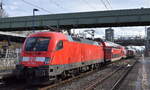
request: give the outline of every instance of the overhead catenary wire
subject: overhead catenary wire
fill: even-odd
[[[22,0],[23,2],[31,6],[35,7],[44,11],[48,13],[54,13],[50,11],[39,6],[31,3],[24,0]]]
[[[55,2],[55,0],[49,0],[50,2],[54,4],[58,7],[61,8],[61,9],[66,11],[67,9],[61,6],[59,3]]]
[[[112,10],[112,6],[110,0],[106,0],[107,3],[110,7]]]
[[[110,4],[111,6],[111,1],[109,0],[107,0]]]
[[[102,4],[104,5],[106,9],[109,9],[104,1],[105,0],[101,0]]]

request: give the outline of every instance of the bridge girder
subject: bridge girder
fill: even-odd
[[[142,9],[131,9],[121,10],[103,11],[84,12],[76,13],[70,13],[58,14],[42,15],[36,16],[34,17],[35,25],[34,29],[40,30],[43,29],[47,29],[50,27],[48,26],[54,27],[58,27],[63,29],[80,28],[85,28],[104,27],[112,27],[131,26],[143,26],[150,25],[150,10],[149,8],[146,8]],[[23,17],[15,17],[1,18],[0,21],[0,31],[19,31],[32,30],[33,28],[33,16],[25,16]]]

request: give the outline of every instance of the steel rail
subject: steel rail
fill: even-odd
[[[72,78],[65,80],[55,84],[48,86],[37,89],[40,90],[45,90],[57,87],[58,86],[63,85],[69,83],[74,80],[84,77],[96,72],[97,70],[98,72],[97,68],[96,70],[93,70],[85,73]]]
[[[99,71],[99,69],[95,69],[95,70],[90,71],[77,76],[72,78],[70,78],[66,80],[62,81],[58,83],[47,86],[39,88],[37,89],[40,90],[45,90],[58,87],[58,86],[63,85],[69,83],[74,80],[87,76],[98,71]],[[124,60],[119,60],[121,61],[116,61],[109,64],[108,65],[111,65],[112,63],[112,65],[122,61]],[[105,66],[102,66],[101,69],[105,68],[107,65]],[[121,66],[120,68],[122,68]],[[100,76],[101,76],[101,75],[100,74]]]
[[[91,82],[93,83],[84,88],[84,90],[93,90],[96,86],[97,85],[100,83],[101,83],[112,76],[114,74],[119,71],[122,67],[122,66],[118,68],[114,71],[110,73],[106,76],[103,78],[99,78],[99,76],[96,80],[98,81],[93,80],[95,81]]]
[[[136,60],[133,65],[129,67],[127,71],[117,80],[111,89],[112,90],[116,90],[118,87],[119,89],[119,87],[123,81],[128,75],[129,73],[135,65],[137,62],[137,60]]]

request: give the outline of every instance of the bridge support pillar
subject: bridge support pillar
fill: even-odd
[[[148,57],[150,56],[150,27],[146,29],[148,30],[146,31],[147,33],[146,41],[145,46],[145,56]]]

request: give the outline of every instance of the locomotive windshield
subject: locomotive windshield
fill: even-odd
[[[50,39],[49,37],[29,37],[26,42],[25,47],[25,51],[48,51],[48,47]]]

